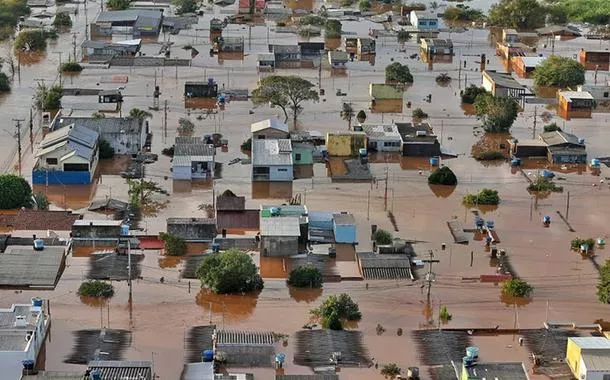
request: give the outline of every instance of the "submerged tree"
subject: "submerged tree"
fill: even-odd
[[[576,61],[570,58],[553,55],[544,60],[536,69],[533,74],[535,86],[551,86],[563,88],[572,87],[579,85],[584,84],[585,80],[585,68]]]
[[[484,131],[493,133],[508,132],[517,117],[519,109],[519,105],[515,100],[505,97],[496,97],[489,93],[485,93],[477,96],[474,105],[478,117],[482,119]]]
[[[28,182],[23,177],[11,174],[0,174],[0,199],[0,209],[16,209],[24,207],[28,208],[32,206],[32,190]]]
[[[169,195],[168,191],[160,187],[159,183],[149,180],[136,180],[128,179],[127,181],[129,188],[128,192],[130,196],[130,202],[132,205],[139,206],[145,205],[151,201],[151,197],[155,194]]]
[[[193,122],[186,118],[179,118],[178,122],[178,126],[179,125],[177,130],[180,136],[192,136],[194,132],[195,128],[195,126]]]
[[[258,270],[251,257],[246,253],[236,249],[230,249],[217,254],[206,255],[196,273],[202,284],[213,291],[221,294],[247,292],[263,289],[264,283],[258,272]]]
[[[341,116],[343,120],[347,121],[348,125],[348,130],[352,130],[352,120],[355,114],[354,110],[351,104],[352,103],[343,103],[342,105],[342,109],[340,113]]]
[[[340,329],[336,324],[336,320],[358,321],[363,317],[359,309],[358,304],[352,300],[348,294],[343,293],[341,294],[328,296],[324,302],[317,308],[310,311],[310,313],[321,321],[322,325],[332,329]]]
[[[501,0],[496,4],[492,5],[489,12],[488,23],[493,26],[504,27],[519,29],[534,29],[544,26],[547,12],[545,7],[536,0]]]
[[[385,79],[387,83],[409,84],[413,83],[413,77],[407,65],[403,65],[399,62],[395,62],[388,65],[385,69]]]
[[[132,108],[129,112],[129,117],[138,119],[139,118],[144,119],[153,117],[152,113],[141,109],[139,108]]]
[[[319,288],[322,286],[323,278],[322,272],[317,268],[309,265],[307,266],[300,266],[292,270],[289,274],[287,284],[296,287],[300,287]]]

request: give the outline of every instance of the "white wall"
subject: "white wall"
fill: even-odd
[[[21,379],[23,364],[22,366],[22,361],[28,359],[28,358],[25,352],[6,351],[2,351],[0,354],[0,371],[2,374],[2,379],[9,380],[17,380]]]
[[[188,166],[173,166],[172,171],[174,181],[175,180],[191,180],[192,178],[191,167],[190,165]]]
[[[483,76],[482,88],[483,87],[484,87],[486,91],[491,92],[493,91],[493,83],[485,76]]]

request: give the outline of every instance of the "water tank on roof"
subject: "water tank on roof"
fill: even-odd
[[[466,367],[472,367],[474,363],[474,361],[473,359],[468,357],[469,356],[465,356],[464,358],[463,356],[463,365]]]
[[[585,143],[585,139],[582,138],[578,140],[578,143],[582,145],[586,144]]]
[[[92,371],[91,372],[90,374],[91,380],[102,380],[101,372],[99,370],[96,369]]]
[[[416,132],[416,137],[422,137],[427,136],[427,131],[423,130],[419,130],[417,131]]]
[[[433,166],[438,166],[439,164],[439,158],[437,157],[431,157],[430,160],[430,164]]]
[[[121,225],[121,234],[122,236],[126,236],[129,235],[129,225]]]
[[[22,361],[23,369],[28,370],[33,370],[34,368],[35,363],[34,360],[24,360]]]
[[[477,347],[472,346],[466,348],[466,356],[473,359],[477,359],[479,355],[479,348]]]
[[[41,239],[35,239],[33,242],[33,246],[34,250],[39,251],[43,250],[44,248],[44,241]]]
[[[601,161],[599,159],[595,158],[591,160],[591,167],[598,168],[596,167],[600,167],[601,163]]]
[[[278,216],[280,212],[280,209],[278,208],[272,207],[269,209],[271,216]]]
[[[511,166],[516,167],[516,166],[520,166],[521,162],[521,159],[519,158],[515,158],[511,160]]]
[[[361,158],[367,156],[367,149],[363,148],[360,148],[359,150],[359,154]]]
[[[31,297],[31,302],[33,307],[42,307],[43,305],[43,300],[37,297],[33,297],[32,299]]]
[[[202,353],[202,358],[203,362],[212,362],[214,359],[214,354],[213,350],[204,350]]]

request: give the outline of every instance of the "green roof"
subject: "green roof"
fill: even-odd
[[[377,100],[394,99],[403,99],[403,92],[397,89],[394,85],[384,84],[370,84],[370,96],[376,98]]]

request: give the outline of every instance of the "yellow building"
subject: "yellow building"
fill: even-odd
[[[566,361],[576,379],[589,380],[605,380],[610,379],[610,339],[603,337],[574,337],[568,339],[566,353]]]
[[[327,133],[326,139],[327,151],[329,156],[355,156],[359,154],[359,149],[366,148],[367,146],[367,138],[365,132],[337,132],[333,133]]]

